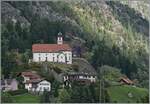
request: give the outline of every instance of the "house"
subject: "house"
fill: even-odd
[[[95,83],[97,78],[97,73],[94,68],[95,67],[91,66],[89,62],[83,58],[73,58],[73,64],[71,65],[76,65],[78,68],[78,70],[74,70],[74,67],[72,71],[69,71],[63,74],[62,77],[64,84],[64,85],[68,85],[68,81],[70,83],[74,82],[78,82],[82,84],[86,84]]]
[[[13,91],[18,90],[18,83],[16,79],[5,79],[1,80],[1,91],[5,91],[3,92],[8,91]]]
[[[119,80],[119,81],[121,84],[132,85],[134,84],[133,81],[132,82],[129,78],[125,77],[121,77]]]
[[[95,82],[96,80],[96,75],[88,73],[72,72],[65,74],[63,78],[64,81],[68,80],[72,81],[76,81],[74,80],[78,81],[83,80],[87,80],[91,82]]]
[[[42,92],[46,90],[47,91],[51,91],[51,83],[45,80],[30,80],[26,82],[25,85],[25,89],[27,89],[29,91],[38,92]]]
[[[72,50],[68,44],[63,44],[63,40],[62,33],[59,32],[57,38],[57,44],[33,44],[32,47],[33,58],[32,61],[35,62],[42,62],[46,61],[51,62],[56,62],[61,63],[72,64]]]
[[[63,79],[65,85],[67,85],[69,81],[70,82],[78,82],[82,84],[91,83],[95,83],[96,81],[96,75],[95,74],[87,73],[74,72],[71,72],[64,74]]]
[[[25,89],[29,90],[27,91],[39,92],[43,92],[44,90],[49,91],[51,91],[51,83],[46,80],[45,79],[40,77],[36,72],[32,71],[28,71],[26,72],[22,72],[22,74],[21,74],[24,79],[23,83],[25,84]]]

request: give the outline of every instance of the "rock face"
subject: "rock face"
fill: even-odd
[[[34,17],[38,16],[41,18],[45,18],[49,20],[50,21],[60,21],[73,26],[82,30],[82,28],[79,24],[77,18],[73,15],[77,15],[71,12],[74,12],[72,11],[68,11],[69,8],[65,8],[65,5],[69,7],[73,8],[77,5],[79,5],[88,10],[87,13],[90,9],[94,11],[97,10],[98,15],[103,15],[103,18],[110,20],[112,25],[111,30],[118,32],[122,31],[122,26],[121,24],[123,20],[122,20],[119,18],[116,19],[116,18],[113,14],[115,11],[120,15],[119,13],[123,13],[124,11],[125,16],[132,18],[128,13],[130,13],[128,6],[134,8],[140,15],[134,15],[137,17],[131,22],[135,22],[137,21],[136,18],[138,19],[138,23],[135,24],[135,30],[136,28],[139,32],[143,32],[144,30],[144,34],[148,35],[148,26],[145,20],[145,18],[141,18],[143,17],[147,17],[147,13],[145,10],[150,6],[145,2],[141,2],[141,6],[139,3],[140,2],[135,2],[136,4],[125,2],[118,3],[106,1],[98,1],[100,0],[90,1],[89,1],[84,0],[76,2],[70,1],[62,3],[58,2],[46,2],[48,1],[41,2],[30,2],[32,1],[26,2],[2,2],[2,22],[3,24],[8,22],[11,21],[15,24],[18,20],[22,25],[27,27],[31,25],[31,18]],[[103,30],[103,21],[102,23],[98,23],[98,22],[99,21],[95,20],[96,23],[94,24],[101,24],[100,26]],[[142,22],[146,23],[146,27],[142,27],[144,26],[141,22],[144,21]],[[141,8],[144,12],[144,13],[141,12]],[[94,17],[93,19],[92,17],[92,21],[94,21]],[[111,5],[108,4],[113,4],[113,6]],[[120,20],[121,20],[121,22],[117,21]],[[68,13],[66,12],[67,10],[68,12]]]
[[[71,24],[75,26],[78,26],[78,24],[73,20],[69,17],[61,14],[54,10],[49,4],[49,2],[45,2],[47,1],[43,2],[28,2],[27,4],[19,2],[2,2],[2,22],[3,24],[12,21],[10,22],[16,23],[18,20],[23,25],[27,27],[30,26],[31,18],[35,16],[39,16],[41,18],[45,18],[49,20],[50,21],[60,21],[66,23]],[[50,4],[51,2],[53,6],[53,4],[51,1]],[[23,5],[24,4],[26,5]]]
[[[30,24],[28,20],[23,16],[21,15],[21,11],[15,8],[11,5],[9,3],[3,2],[2,3],[2,11],[1,9],[2,13],[1,16],[2,14],[2,24],[4,24],[8,22],[11,22],[16,23],[18,20],[22,25],[23,26],[30,26]]]
[[[77,64],[79,67],[79,72],[82,73],[87,73],[94,74],[95,76],[96,72],[95,69],[91,66],[89,62],[83,58],[73,58],[73,62]]]

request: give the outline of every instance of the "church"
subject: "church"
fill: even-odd
[[[57,38],[57,44],[33,44],[32,47],[33,58],[32,61],[35,62],[46,62],[44,61],[51,62],[56,62],[61,63],[72,64],[72,51],[71,47],[67,44],[63,44],[63,38],[62,33],[59,32]]]

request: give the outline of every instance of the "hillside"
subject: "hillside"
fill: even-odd
[[[129,103],[127,102],[134,103],[135,101],[139,102],[142,97],[147,96],[147,92],[146,89],[139,88],[128,86],[111,86],[113,87],[109,87],[107,91],[108,91],[108,95],[110,96],[110,102],[115,102],[120,103],[124,102]]]
[[[53,77],[46,69],[55,69],[59,75],[63,72],[72,70],[81,72],[87,71],[92,73],[93,72],[98,74],[98,82],[102,80],[106,81],[107,77],[111,81],[114,75],[116,79],[123,75],[127,77],[132,80],[136,80],[135,86],[137,86],[137,88],[130,87],[126,86],[122,86],[117,88],[112,86],[109,90],[109,93],[112,98],[113,102],[117,100],[118,102],[123,101],[122,98],[116,100],[115,96],[125,97],[126,95],[126,90],[133,89],[135,95],[141,94],[145,95],[144,91],[140,91],[138,87],[146,89],[150,88],[149,87],[149,22],[148,11],[150,7],[147,0],[143,1],[131,1],[127,0],[117,1],[108,1],[96,0],[92,1],[88,0],[82,0],[74,1],[70,0],[66,1],[25,1],[24,2],[18,1],[3,1],[1,4],[1,8],[2,14],[1,18],[2,22],[2,34],[1,38],[2,46],[2,75],[6,78],[12,77],[16,76],[16,73],[26,70],[39,70],[42,66],[41,74],[45,74],[48,79],[53,81]],[[32,59],[32,44],[39,43],[43,43],[52,44],[56,43],[56,37],[59,32],[62,32],[64,39],[64,43],[70,44],[71,48],[78,47],[81,49],[80,57],[73,59],[73,65],[69,65],[53,63],[48,63],[48,65],[42,64],[28,64],[29,59]],[[101,79],[104,73],[100,73],[101,67],[106,65],[111,66],[103,69],[110,72],[105,79]],[[138,95],[134,100],[126,97],[127,101],[135,102],[140,99]],[[121,94],[119,93],[115,95],[115,90],[123,93]],[[98,85],[96,83],[96,91]],[[57,78],[57,75],[54,77]]]
[[[122,69],[122,72],[129,76],[133,76],[133,78],[137,78],[141,84],[145,86],[144,83],[147,85],[148,73],[143,80],[140,75],[134,73],[143,73],[143,74],[148,72],[148,56],[147,58],[149,52],[148,47],[148,30],[149,28],[147,19],[142,17],[147,13],[141,15],[139,9],[130,8],[130,6],[126,5],[125,6],[126,2],[121,3],[112,1],[84,1],[73,2],[21,2],[2,2],[2,34],[6,34],[2,36],[2,53],[8,50],[14,49],[18,48],[20,52],[24,52],[27,49],[31,50],[32,43],[52,43],[56,42],[55,38],[56,34],[60,31],[65,35],[65,40],[69,42],[72,37],[70,37],[71,35],[82,38],[83,53],[88,60],[93,64],[95,68],[102,64],[106,64],[117,67]],[[10,22],[17,23],[16,28],[20,25],[23,29],[21,33],[17,33],[22,30],[21,29],[17,31],[12,29],[7,31],[7,28],[12,28],[6,25]],[[149,6],[140,6],[140,8],[147,10]],[[8,31],[17,35],[9,36]],[[141,5],[145,5],[145,2],[141,2]],[[100,53],[95,53],[100,49]],[[112,64],[111,60],[115,60]],[[72,47],[77,44],[76,42]],[[119,60],[122,63],[118,63]],[[93,58],[97,57],[98,59]],[[105,49],[101,48],[104,47]]]

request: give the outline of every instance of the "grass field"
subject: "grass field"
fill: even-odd
[[[116,102],[125,103],[130,102],[135,103],[141,99],[141,97],[145,97],[148,93],[148,90],[147,89],[135,87],[125,85],[123,86],[115,86],[109,87],[108,90],[107,88],[108,94],[110,97],[111,102]]]
[[[13,97],[16,103],[39,103],[40,102],[40,98],[41,97],[37,96],[27,93],[23,94],[14,96]]]

